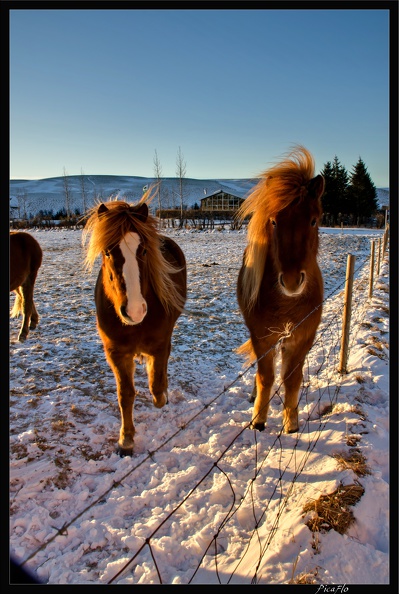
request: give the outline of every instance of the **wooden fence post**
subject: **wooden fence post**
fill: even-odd
[[[380,273],[381,252],[382,244],[381,237],[378,240],[378,244],[377,265],[377,269],[376,273],[378,277]]]
[[[389,223],[386,227],[384,234],[383,249],[383,256],[384,256],[386,249],[388,241],[389,227]]]
[[[374,266],[375,246],[375,241],[374,239],[371,243],[370,267],[369,288],[369,292],[368,297],[371,298],[373,293],[374,273]]]
[[[343,374],[347,372],[348,348],[349,342],[350,324],[351,316],[352,294],[355,261],[356,257],[354,255],[348,254],[347,265],[345,287],[345,297],[343,314],[341,343],[340,360],[338,370],[338,372]]]

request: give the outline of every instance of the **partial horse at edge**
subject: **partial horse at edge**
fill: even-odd
[[[20,231],[11,231],[10,236],[10,292],[14,291],[16,296],[13,308],[11,313],[11,317],[17,317],[22,313],[22,322],[18,338],[21,342],[25,341],[28,336],[29,332],[37,327],[39,320],[39,316],[33,298],[36,279],[42,260],[43,255],[41,246],[35,238],[28,233]]]

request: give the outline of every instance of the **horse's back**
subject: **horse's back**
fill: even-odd
[[[183,252],[179,245],[171,238],[167,236],[163,235],[161,236],[162,242],[162,251],[164,256],[169,262],[174,264],[180,267],[186,267],[186,262],[185,257]]]
[[[162,252],[166,260],[180,270],[174,277],[178,283],[182,295],[186,298],[187,287],[186,289],[187,279],[186,260],[183,252],[179,245],[170,237],[162,235]]]
[[[42,263],[42,250],[40,245],[33,236],[25,232],[10,232],[10,292],[23,284],[28,277],[33,276],[32,280],[36,279],[36,274]]]

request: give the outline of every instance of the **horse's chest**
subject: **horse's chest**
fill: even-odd
[[[304,297],[288,297],[277,290],[272,290],[262,295],[254,309],[253,318],[258,323],[263,323],[269,326],[278,327],[283,326],[288,323],[298,323],[306,316],[309,310],[309,301]]]

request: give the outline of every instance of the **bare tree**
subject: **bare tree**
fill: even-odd
[[[179,193],[180,205],[181,227],[183,224],[183,212],[184,190],[184,180],[186,173],[186,162],[184,161],[184,157],[181,151],[181,147],[179,145],[176,161],[176,174],[179,180]]]
[[[71,192],[69,184],[68,175],[64,166],[64,183],[65,201],[65,205],[67,220],[69,220],[71,215],[70,207],[71,201]]]
[[[87,196],[86,183],[86,179],[82,168],[81,171],[80,182],[81,186],[82,202],[83,209],[82,214],[85,214],[87,206]]]
[[[18,192],[17,198],[18,204],[18,216],[20,219],[22,218],[26,220],[27,218],[27,207],[29,206],[28,201],[28,195],[26,189],[24,189],[23,192],[24,193]]]
[[[161,211],[162,203],[161,199],[162,169],[157,153],[157,151],[155,148],[154,162],[153,160],[154,166],[154,175],[157,180],[157,191],[156,189],[158,199],[159,211],[159,218],[161,218]]]

